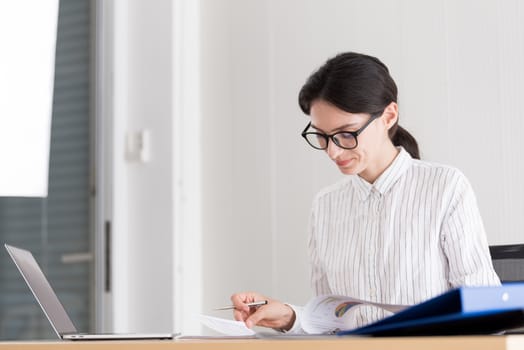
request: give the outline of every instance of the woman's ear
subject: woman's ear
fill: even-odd
[[[388,131],[397,121],[398,119],[398,106],[396,102],[391,102],[384,110],[382,117],[384,123]]]

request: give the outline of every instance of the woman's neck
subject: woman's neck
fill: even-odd
[[[376,180],[393,162],[399,153],[399,150],[391,143],[390,143],[380,151],[381,155],[375,163],[369,165],[359,176],[368,182],[368,183],[373,184]]]

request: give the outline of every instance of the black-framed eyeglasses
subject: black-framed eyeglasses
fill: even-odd
[[[359,129],[355,131],[342,131],[331,134],[326,134],[318,132],[306,132],[311,126],[311,121],[302,132],[301,135],[307,142],[312,147],[319,150],[324,150],[328,148],[329,138],[336,145],[341,148],[350,150],[356,148],[358,145],[358,141],[357,137],[376,119],[382,115],[381,113],[371,114],[370,119]]]

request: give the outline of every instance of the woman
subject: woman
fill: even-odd
[[[313,148],[325,151],[347,178],[319,192],[313,203],[309,249],[312,267],[311,279],[315,294],[338,294],[385,304],[416,304],[458,286],[485,285],[499,285],[500,281],[493,269],[483,225],[471,186],[462,173],[451,167],[421,161],[416,140],[398,124],[397,88],[386,66],[376,58],[352,52],[341,54],[329,60],[308,79],[299,94],[299,104],[304,113],[310,116],[310,122],[301,134]],[[274,300],[253,292],[234,294],[231,298],[235,306],[234,318],[246,322],[247,327],[264,326],[286,331],[301,332],[300,320],[301,308]],[[355,326],[362,326],[387,316],[386,312],[373,307],[355,308]],[[258,308],[250,308],[245,303],[268,298],[268,304]]]

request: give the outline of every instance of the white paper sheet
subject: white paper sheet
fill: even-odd
[[[225,335],[232,336],[252,336],[256,334],[252,329],[247,328],[244,322],[240,321],[235,321],[211,316],[203,315],[199,315],[200,322],[209,328],[215,331]]]

